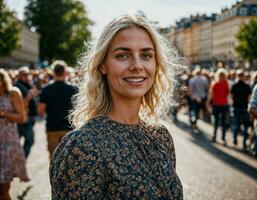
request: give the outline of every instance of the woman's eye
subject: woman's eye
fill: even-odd
[[[152,54],[146,53],[144,54],[142,54],[142,58],[145,60],[148,60],[152,58]]]
[[[130,56],[126,54],[117,54],[115,57],[120,60],[124,60],[128,58]]]

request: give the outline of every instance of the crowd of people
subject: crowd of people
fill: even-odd
[[[77,92],[77,87],[68,80],[77,75],[70,70],[64,61],[58,60],[52,64],[50,68],[42,70],[30,70],[27,66],[23,66],[15,70],[8,70],[0,69],[0,157],[0,200],[10,200],[9,192],[10,184],[14,177],[19,177],[21,181],[29,181],[25,166],[25,161],[29,155],[34,142],[34,125],[39,116],[44,116],[46,113],[46,127],[49,157],[49,159],[54,150],[64,135],[72,129],[67,116],[72,107],[72,98]],[[21,147],[20,139],[24,137],[23,142]]]
[[[16,70],[8,70],[0,69],[0,114],[1,154],[1,179],[0,196],[4,199],[8,194],[10,183],[13,177],[19,177],[23,181],[29,181],[25,167],[25,160],[29,155],[31,148],[34,143],[34,131],[33,127],[37,117],[47,114],[46,121],[46,128],[49,154],[49,158],[66,133],[73,130],[67,118],[72,107],[72,97],[78,92],[77,85],[80,73],[75,70],[69,71],[64,61],[55,61],[50,68],[36,70],[32,70],[24,66]],[[203,69],[197,68],[191,72],[186,72],[181,73],[178,80],[178,90],[184,98],[179,100],[179,106],[174,110],[178,111],[181,105],[188,109],[189,121],[193,129],[197,128],[197,122],[200,118],[205,121],[213,124],[213,136],[212,141],[216,143],[216,138],[218,127],[221,127],[221,139],[226,146],[226,134],[229,128],[233,134],[233,141],[234,145],[238,145],[238,134],[241,133],[243,137],[242,148],[245,150],[251,147],[255,157],[257,152],[257,130],[254,125],[257,109],[257,73],[252,73],[251,77],[248,73],[241,70],[233,70],[227,71],[221,67],[214,73]],[[23,151],[19,141],[24,136]],[[175,121],[177,112],[172,112]]]
[[[257,156],[257,144],[256,127],[254,124],[255,117],[252,109],[255,108],[254,102],[256,101],[255,93],[257,80],[257,72],[253,71],[250,73],[241,69],[235,70],[236,69],[227,70],[222,67],[213,72],[205,69],[201,69],[198,65],[192,72],[185,71],[179,75],[178,83],[179,90],[176,91],[181,94],[182,98],[179,99],[179,104],[173,108],[173,120],[177,120],[177,111],[184,105],[186,106],[190,124],[193,130],[197,128],[197,122],[199,118],[213,125],[213,134],[212,141],[216,142],[218,128],[221,127],[221,139],[225,146],[227,144],[226,135],[229,129],[232,131],[233,143],[236,147],[238,144],[238,134],[242,133],[243,137],[242,146],[243,150],[251,150],[254,155]]]
[[[132,198],[147,199],[183,199],[183,190],[182,185],[176,173],[176,159],[173,140],[167,128],[157,122],[171,103],[170,98],[172,90],[175,96],[183,96],[182,103],[178,102],[177,106],[172,108],[172,117],[176,122],[178,109],[184,104],[188,109],[189,121],[194,130],[199,125],[198,120],[202,119],[213,124],[213,134],[212,141],[216,143],[219,125],[222,130],[221,139],[226,146],[226,135],[228,128],[232,129],[234,145],[238,145],[238,135],[241,131],[243,136],[242,147],[246,150],[250,143],[254,145],[253,152],[257,157],[257,128],[252,124],[257,117],[257,72],[252,76],[241,70],[234,70],[226,71],[223,67],[213,72],[196,67],[192,72],[183,72],[178,77],[177,89],[173,90],[170,85],[173,80],[169,75],[172,71],[173,62],[168,51],[169,47],[158,33],[142,17],[125,15],[115,19],[106,26],[96,45],[86,58],[84,63],[85,71],[70,69],[64,61],[57,60],[48,68],[33,70],[23,66],[16,70],[10,70],[0,69],[0,199],[10,200],[9,190],[10,184],[14,177],[19,177],[21,181],[29,181],[26,171],[25,162],[30,154],[31,148],[34,143],[34,124],[39,116],[46,116],[46,130],[50,163],[50,176],[53,199],[97,199],[107,197],[111,199],[115,198],[128,199]],[[25,138],[21,147],[20,138]],[[251,134],[252,141],[248,141]]]

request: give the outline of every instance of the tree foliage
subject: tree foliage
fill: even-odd
[[[84,6],[80,1],[74,0],[28,0],[28,3],[25,9],[25,23],[30,27],[36,28],[34,29],[41,34],[40,43],[40,56],[41,60],[47,60],[50,62],[56,59],[63,59],[70,64],[74,64],[76,60],[79,55],[83,50],[85,46],[85,42],[91,39],[91,34],[89,30],[89,26],[92,25],[92,21],[87,17],[87,13]]]
[[[236,39],[237,38],[239,43],[238,44],[235,49],[238,54],[243,60],[247,61],[252,64],[255,61],[257,61],[257,20],[255,19],[251,19],[249,22],[249,23],[242,25],[239,31],[236,35]]]
[[[3,0],[0,0],[0,55],[2,56],[6,56],[10,55],[12,51],[16,49],[18,47],[19,35],[19,29],[18,24],[16,18],[14,18],[14,14],[9,10],[7,8]]]

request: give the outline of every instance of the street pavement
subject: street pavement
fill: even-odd
[[[202,121],[198,122],[198,130],[192,130],[188,123],[188,116],[181,114],[178,117],[179,121],[175,124],[170,123],[166,123],[172,135],[174,140],[177,158],[177,173],[181,180],[183,187],[185,200],[257,200],[257,160],[248,153],[242,152],[242,139],[240,136],[237,148],[232,143],[231,132],[227,132],[227,146],[222,145],[220,138],[221,134],[219,131],[218,136],[217,143],[211,143],[212,126]],[[44,121],[36,122],[35,129],[36,135],[35,139],[36,141],[31,153],[27,161],[28,174],[31,179],[30,183],[20,183],[16,178],[11,185],[11,195],[13,200],[51,200],[49,177],[48,172],[49,164],[45,132]]]
[[[213,131],[212,126],[199,120],[198,127],[198,131],[195,131],[190,128],[188,121],[188,116],[184,115],[179,115],[179,122],[176,122],[177,126],[172,126],[171,131],[175,144],[177,159],[177,172],[182,182],[184,190],[184,199],[197,200],[257,200],[257,160],[250,155],[242,151],[242,137],[239,138],[239,144],[236,148],[232,143],[231,131],[227,133],[227,146],[224,146],[221,142],[221,130],[219,130],[217,139],[218,143],[211,143],[212,131]]]

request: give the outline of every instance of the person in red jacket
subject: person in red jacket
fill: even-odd
[[[225,141],[226,133],[226,123],[227,115],[229,111],[228,99],[229,93],[229,85],[227,79],[227,75],[226,71],[222,68],[216,71],[216,80],[210,85],[208,98],[207,102],[207,106],[209,107],[211,102],[212,105],[214,118],[214,126],[213,139],[212,137],[213,142],[216,142],[216,136],[218,127],[221,121],[222,133],[222,140],[226,145],[226,139]]]

